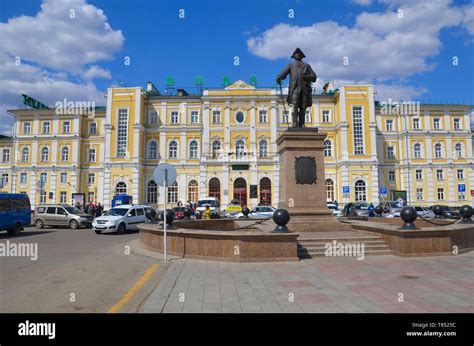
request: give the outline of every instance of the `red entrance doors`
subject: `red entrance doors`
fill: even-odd
[[[220,182],[218,178],[212,178],[209,182],[209,197],[214,197],[220,200]]]
[[[233,198],[239,200],[242,206],[247,205],[247,185],[245,179],[241,178],[237,178],[234,182],[234,185]]]
[[[265,177],[260,180],[260,205],[271,205],[271,183],[270,179]]]

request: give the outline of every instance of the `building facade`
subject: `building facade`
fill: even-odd
[[[234,198],[251,207],[261,204],[278,205],[279,167],[276,139],[292,122],[291,108],[286,115],[280,96],[275,89],[258,88],[241,81],[224,88],[204,90],[200,95],[190,95],[180,89],[172,95],[161,95],[150,82],[146,88],[109,88],[107,94],[107,105],[91,114],[56,115],[54,109],[21,109],[8,111],[14,118],[13,139],[0,139],[2,158],[0,162],[1,191],[28,193],[33,206],[43,203],[71,203],[73,193],[83,193],[86,199],[101,202],[108,208],[115,193],[129,193],[135,202],[163,208],[165,200],[171,204],[196,200],[209,196],[218,197],[224,206]],[[324,150],[325,158],[327,199],[341,202],[358,201],[378,202],[395,198],[397,191],[406,191],[408,203],[416,205],[444,204],[454,206],[473,203],[470,191],[474,188],[472,137],[470,126],[470,105],[422,105],[416,114],[387,112],[375,101],[373,85],[345,85],[332,95],[313,95],[313,105],[307,112],[306,125],[327,133]],[[174,165],[178,173],[177,181],[166,193],[153,181],[153,172],[157,165],[164,162]],[[382,186],[388,191],[386,195],[380,194]]]

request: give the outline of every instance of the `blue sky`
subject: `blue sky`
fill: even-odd
[[[168,74],[174,77],[176,86],[193,87],[195,75],[203,75],[206,87],[220,87],[224,75],[248,81],[251,75],[256,75],[259,86],[271,86],[296,46],[300,46],[319,77],[316,88],[329,79],[336,83],[367,82],[375,84],[379,99],[419,99],[430,102],[474,104],[474,2],[441,0],[385,0],[285,1],[271,0],[222,1],[212,0],[188,1],[116,0],[112,1],[76,0],[2,0],[0,4],[0,50],[0,87],[6,91],[0,98],[1,133],[8,133],[11,122],[4,109],[16,108],[21,102],[20,94],[24,92],[48,104],[54,104],[56,99],[94,99],[99,105],[104,103],[103,93],[109,85],[144,86],[151,80],[162,91]],[[239,56],[240,67],[234,66],[234,56]],[[16,57],[21,57],[21,66],[13,64]],[[123,61],[128,55],[131,63],[128,67]],[[184,9],[184,18],[179,18],[179,9]],[[343,57],[349,58],[349,65],[343,65]],[[459,65],[453,66],[453,57],[457,57]],[[72,8],[75,12],[73,18],[69,15]],[[288,18],[292,9],[295,18]]]

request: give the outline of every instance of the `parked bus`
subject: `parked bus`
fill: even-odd
[[[28,195],[22,194],[0,193],[0,231],[6,230],[10,236],[17,236],[23,230],[25,226],[29,226],[31,223],[31,210],[30,201]]]

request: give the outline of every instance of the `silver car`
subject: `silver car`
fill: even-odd
[[[33,218],[36,228],[40,229],[46,226],[59,226],[68,227],[72,229],[77,229],[81,227],[85,227],[90,228],[93,220],[93,216],[85,213],[78,209],[67,205],[46,205],[44,206],[40,206],[36,208]]]
[[[251,210],[248,216],[249,218],[262,219],[266,218],[269,219],[273,217],[273,214],[276,209],[270,206],[257,206]],[[233,217],[238,218],[245,218],[245,217],[242,212],[237,214]]]

